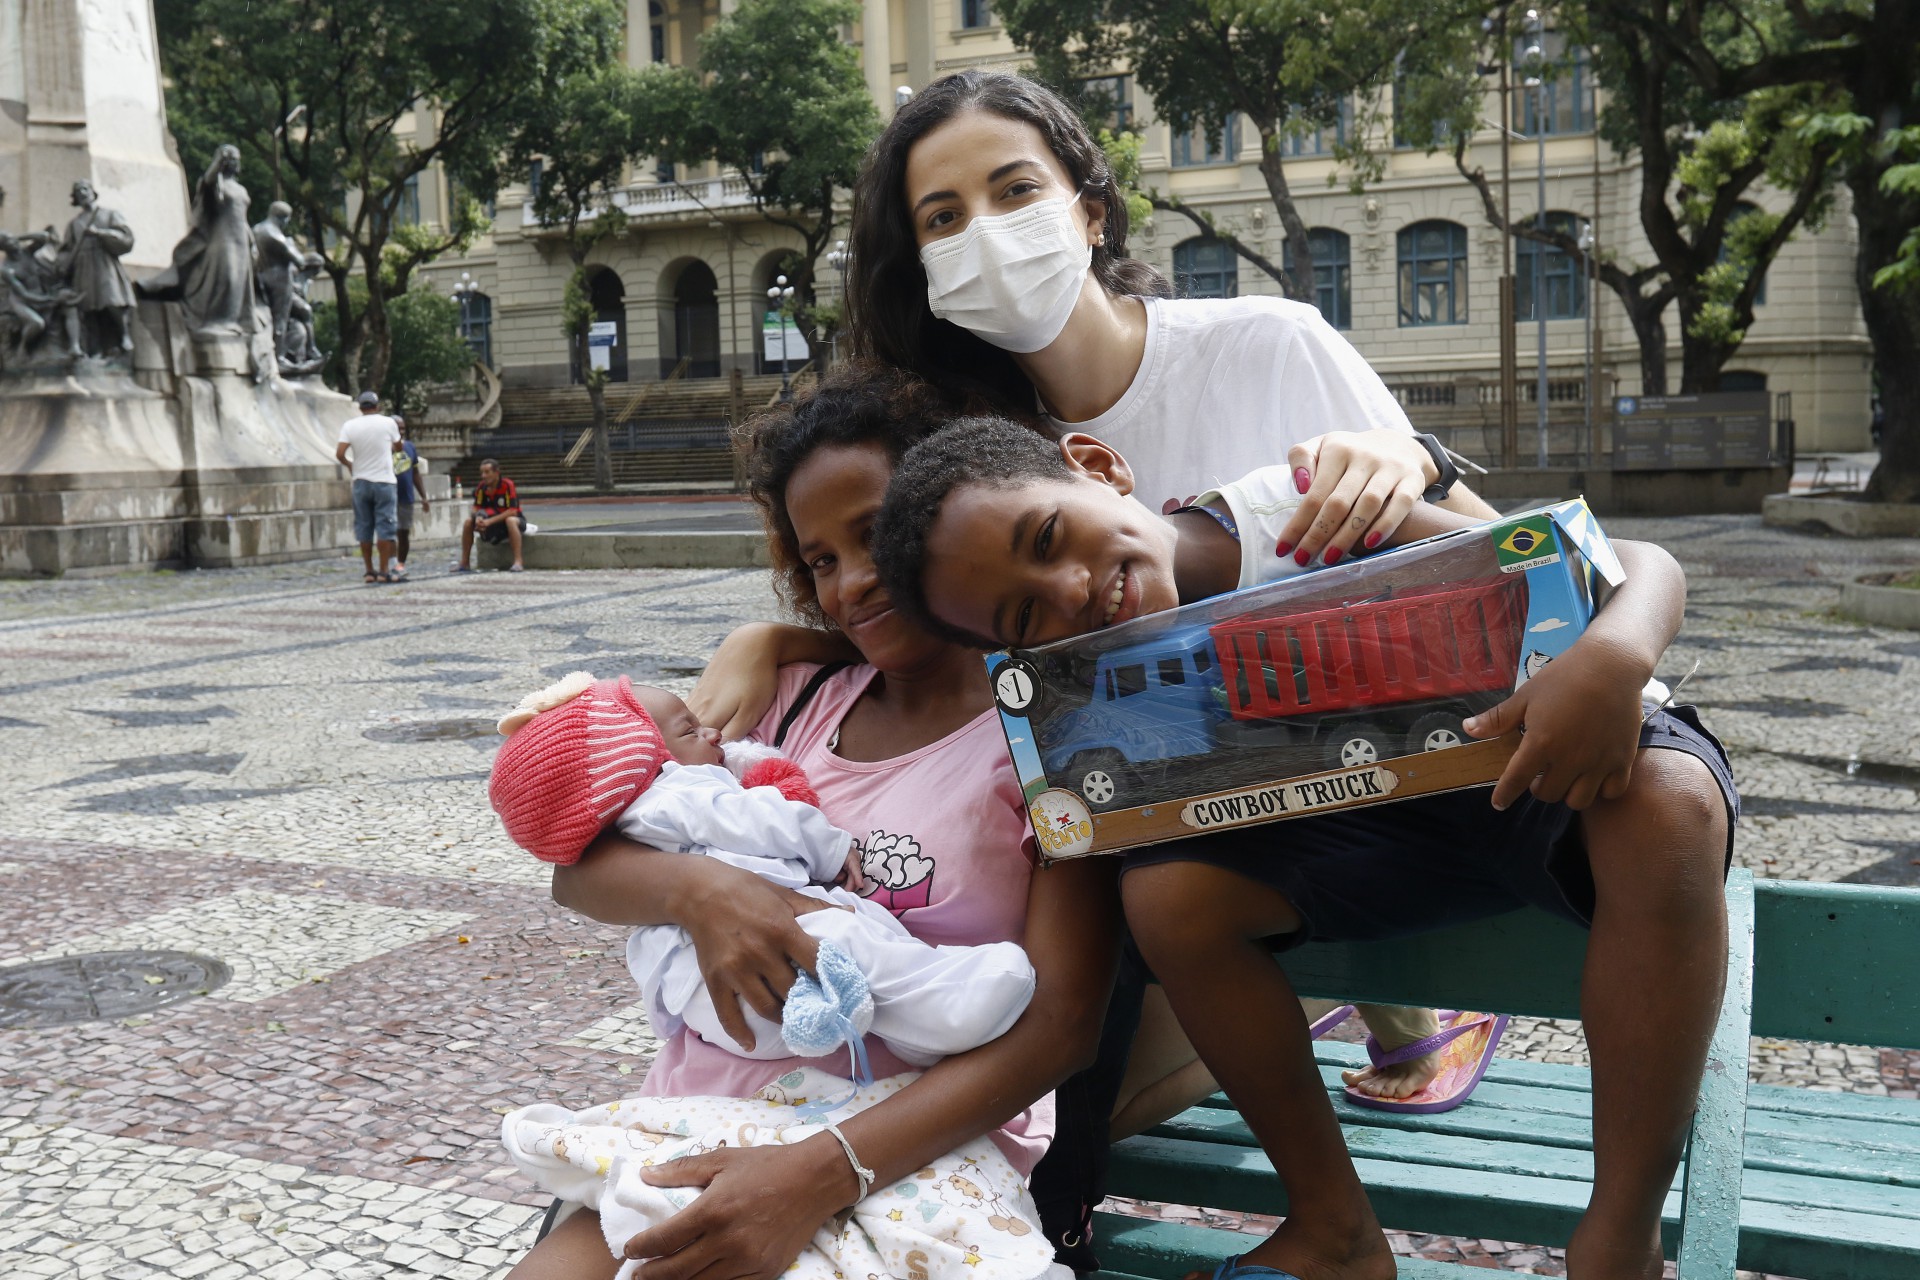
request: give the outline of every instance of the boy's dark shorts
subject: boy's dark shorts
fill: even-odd
[[[508,521],[504,520],[476,531],[480,541],[490,544],[502,544],[509,541]],[[519,529],[524,534],[527,522],[523,515],[508,518],[512,521],[517,521]]]
[[[1596,893],[1574,810],[1524,795],[1503,813],[1489,803],[1490,787],[1483,787],[1164,843],[1126,854],[1125,869],[1178,861],[1204,862],[1283,892],[1305,921],[1304,929],[1273,941],[1277,950],[1315,940],[1366,941],[1397,937],[1496,915],[1531,904],[1584,926],[1590,924]],[[1640,747],[1681,751],[1702,760],[1720,786],[1729,826],[1722,874],[1730,863],[1740,801],[1724,748],[1703,726],[1693,706],[1675,706],[1655,713],[1641,729]]]

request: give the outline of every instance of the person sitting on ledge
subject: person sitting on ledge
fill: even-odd
[[[509,572],[523,572],[523,538],[528,526],[517,499],[517,491],[513,481],[503,476],[495,459],[484,459],[480,467],[480,484],[474,489],[472,510],[463,525],[460,559],[452,572],[470,574],[472,549],[476,534],[481,541],[497,545],[503,541],[509,543],[514,557]]]

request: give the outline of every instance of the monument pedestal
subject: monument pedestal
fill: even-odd
[[[327,554],[353,546],[350,476],[333,458],[338,429],[355,412],[349,400],[314,381],[254,380],[224,363],[224,346],[182,340],[176,364],[162,335],[181,337],[177,305],[142,303],[133,373],[91,360],[70,376],[43,375],[0,383],[0,576],[53,575],[114,567],[221,567],[274,562]],[[234,339],[241,368],[246,367],[245,343]],[[203,370],[190,376],[172,373],[170,367]]]

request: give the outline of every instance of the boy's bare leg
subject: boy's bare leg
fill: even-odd
[[[598,1214],[588,1209],[580,1209],[560,1223],[522,1259],[509,1274],[507,1280],[591,1280],[595,1277],[613,1278],[622,1262],[612,1255],[601,1229]]]
[[[1149,984],[1143,995],[1140,1023],[1133,1040],[1110,1124],[1110,1139],[1116,1142],[1144,1131],[1190,1107],[1213,1092],[1218,1086],[1180,1027],[1161,985]]]
[[[1289,1215],[1272,1237],[1248,1252],[1247,1261],[1288,1271],[1307,1280],[1393,1280],[1395,1263],[1356,1172],[1313,1059],[1306,1018],[1284,973],[1261,939],[1298,930],[1302,920],[1283,895],[1233,873],[1201,863],[1167,863],[1132,869],[1121,882],[1130,926],[1143,955],[1161,982],[1182,1026],[1269,1156],[1288,1194]]]
[[[1343,1082],[1362,1092],[1380,1098],[1405,1098],[1417,1093],[1433,1080],[1439,1070],[1441,1054],[1437,1051],[1384,1067],[1367,1066],[1356,1071],[1342,1073]],[[1391,1051],[1433,1035],[1440,1030],[1438,1014],[1431,1009],[1358,1003],[1354,1008],[1383,1050]]]
[[[458,568],[465,569],[470,566],[472,547],[475,535],[475,517],[469,516],[464,523],[462,529],[461,550]]]
[[[508,534],[515,568],[522,568],[522,543],[523,535],[520,520],[510,516],[503,522]]]
[[[1661,1275],[1660,1215],[1687,1136],[1724,987],[1727,930],[1722,873],[1727,834],[1725,802],[1707,766],[1681,751],[1642,750],[1628,792],[1620,800],[1596,802],[1581,818],[1597,899],[1583,975],[1582,1015],[1592,1062],[1595,1180],[1591,1204],[1568,1245],[1569,1280],[1654,1280]]]

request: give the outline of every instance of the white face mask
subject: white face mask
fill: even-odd
[[[934,315],[946,319],[1004,350],[1028,354],[1052,343],[1064,329],[1082,289],[1092,252],[1072,214],[1073,200],[1060,198],[1042,201],[1005,215],[977,217],[960,233],[924,246],[920,256],[927,276],[929,305]]]

